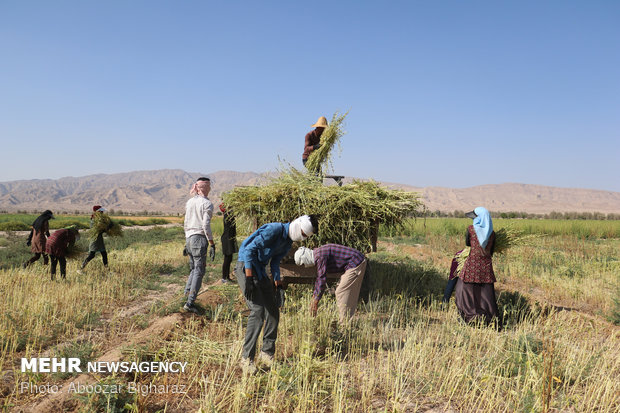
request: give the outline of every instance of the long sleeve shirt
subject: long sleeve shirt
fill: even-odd
[[[238,261],[244,262],[245,269],[251,269],[258,279],[267,278],[266,265],[270,262],[270,268],[274,281],[280,281],[280,262],[284,256],[288,253],[292,245],[292,240],[288,237],[289,228],[289,224],[277,223],[270,223],[262,226],[258,229],[246,239],[242,242],[238,255]]]
[[[358,266],[365,260],[365,256],[359,251],[353,248],[337,244],[326,244],[313,250],[315,265],[316,265],[317,277],[314,290],[313,295],[318,301],[321,298],[327,283],[326,274],[331,273],[343,272]]]
[[[316,129],[306,134],[305,138],[304,151],[302,155],[302,159],[307,159],[312,151],[314,150],[314,145],[320,143],[320,139],[321,133],[320,135]]]
[[[186,202],[186,210],[184,223],[185,237],[188,238],[193,235],[204,235],[211,242],[213,239],[210,222],[213,214],[213,205],[209,200],[209,199],[201,195],[196,195]]]

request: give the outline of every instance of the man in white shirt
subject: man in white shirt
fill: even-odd
[[[194,184],[190,192],[194,196],[186,202],[186,210],[184,224],[184,228],[186,240],[186,249],[189,257],[190,265],[190,272],[184,293],[188,295],[187,301],[183,308],[186,311],[197,313],[198,312],[194,304],[198,293],[200,289],[205,272],[207,251],[207,243],[210,244],[209,251],[209,255],[212,261],[215,259],[215,247],[210,224],[213,212],[213,206],[207,197],[210,191],[210,178],[200,177]]]

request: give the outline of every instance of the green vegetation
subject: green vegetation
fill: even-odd
[[[38,216],[37,214],[0,214],[0,231],[29,231],[32,223]],[[55,215],[55,219],[49,220],[50,230],[55,229],[64,228],[73,225],[80,229],[88,229],[90,226],[90,215]],[[144,226],[168,224],[173,220],[170,219],[157,217],[142,219],[131,219],[123,217],[112,217],[115,223],[125,226]]]
[[[327,243],[337,243],[350,246],[362,251],[371,251],[372,241],[376,236],[377,227],[379,223],[396,232],[404,220],[422,207],[417,194],[410,192],[386,189],[373,181],[357,181],[341,186],[324,186],[321,178],[295,169],[291,167],[265,185],[237,187],[223,195],[224,204],[238,216],[247,221],[262,224],[272,222],[288,222],[303,214],[317,215],[319,223],[319,231],[317,235],[308,239],[305,243],[310,248]]]

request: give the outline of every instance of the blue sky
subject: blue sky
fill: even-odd
[[[484,184],[511,182],[620,191],[620,1],[312,1],[0,1],[0,134],[1,144],[0,181],[174,168],[206,173],[224,170],[265,172],[277,168],[280,158],[300,168],[304,136],[319,116],[349,110],[340,157],[335,158],[335,173],[420,186],[465,187]]]

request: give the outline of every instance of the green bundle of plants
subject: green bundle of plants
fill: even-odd
[[[342,127],[348,112],[341,115],[334,113],[330,122],[321,135],[320,142],[321,146],[317,149],[311,152],[305,165],[308,171],[332,170],[331,156],[334,145],[339,144],[339,140],[345,133]]]
[[[66,259],[77,259],[87,252],[83,249],[76,243],[70,243],[68,246],[65,256]]]
[[[387,189],[372,181],[357,181],[341,186],[324,186],[321,178],[307,172],[303,172],[291,167],[265,185],[240,187],[223,194],[223,201],[227,208],[234,210],[238,218],[246,219],[259,225],[271,222],[288,222],[303,214],[315,214],[319,222],[319,233],[306,241],[304,245],[311,248],[328,243],[336,243],[352,247],[362,251],[370,251],[379,223],[394,229],[401,227],[406,218],[415,215],[422,204],[417,193]]]
[[[113,221],[106,213],[100,212],[96,212],[92,219],[92,225],[88,232],[89,239],[94,240],[100,235],[98,234],[104,233],[111,237],[115,237],[122,236],[123,234],[121,225]]]
[[[495,237],[494,254],[504,254],[509,249],[516,246],[520,246],[531,245],[535,239],[539,238],[541,236],[534,234],[524,234],[523,232],[512,227],[505,227],[495,231]],[[469,256],[471,248],[466,246],[462,251],[455,256],[458,263],[457,274],[460,274],[466,261]]]

